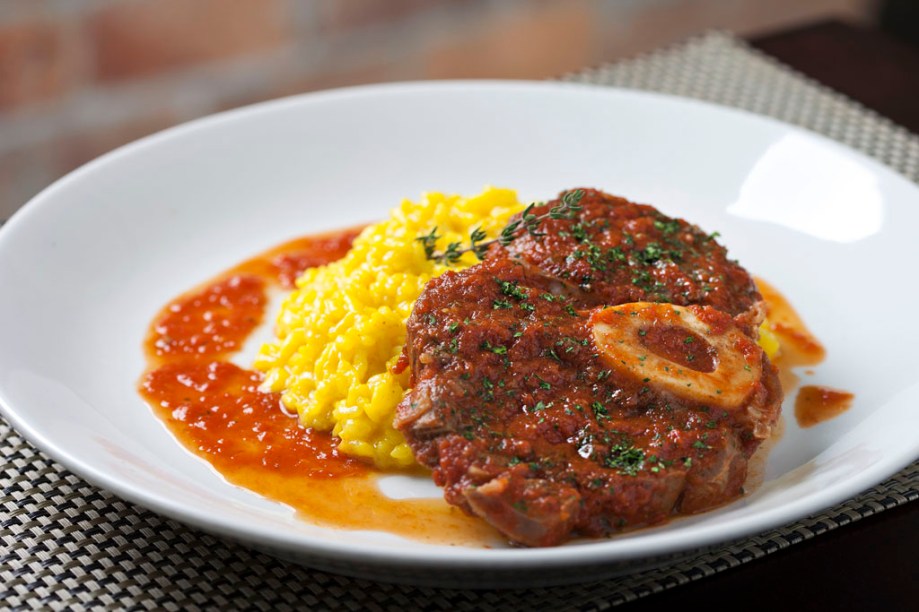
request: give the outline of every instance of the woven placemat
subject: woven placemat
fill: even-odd
[[[666,567],[601,582],[551,588],[496,591],[465,591],[384,584],[334,575],[294,565],[203,533],[126,502],[81,480],[34,448],[0,419],[0,605],[13,609],[236,609],[275,610],[312,609],[395,610],[414,609],[473,610],[485,608],[602,610],[734,567],[859,519],[919,498],[919,463],[915,463],[887,481],[826,512]],[[919,138],[876,114],[772,61],[727,33],[713,32],[646,56],[566,76],[564,80],[586,82],[657,91],[702,99],[767,115],[816,131],[861,150],[919,183]]]

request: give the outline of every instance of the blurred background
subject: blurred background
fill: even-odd
[[[541,79],[650,51],[711,29],[724,29],[745,37],[829,18],[895,30],[904,37],[914,36],[915,0],[501,0],[0,0],[0,218],[6,217],[44,187],[67,172],[117,146],[178,123],[215,112],[286,95],[348,85],[389,81],[478,77]]]

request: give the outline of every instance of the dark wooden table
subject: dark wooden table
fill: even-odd
[[[715,610],[735,607],[745,612],[766,611],[902,611],[919,609],[919,502],[913,502],[855,522],[740,567],[625,605],[630,610],[684,610],[696,604]],[[823,22],[750,39],[752,45],[812,78],[919,134],[919,48],[878,31],[838,22]]]

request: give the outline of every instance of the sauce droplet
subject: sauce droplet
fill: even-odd
[[[805,428],[810,427],[833,418],[848,410],[854,397],[852,393],[826,387],[809,385],[801,388],[797,396],[795,404],[795,414],[798,424]]]

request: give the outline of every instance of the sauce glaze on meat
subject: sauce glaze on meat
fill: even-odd
[[[683,220],[669,218],[650,206],[637,204],[594,190],[585,190],[575,218],[546,219],[535,234],[525,233],[505,247],[492,244],[483,263],[433,279],[420,297],[407,324],[406,361],[412,368],[412,390],[400,404],[396,420],[421,464],[429,466],[447,501],[495,526],[513,542],[531,546],[555,545],[578,536],[599,537],[716,507],[741,495],[750,456],[770,433],[779,416],[782,392],[775,369],[754,341],[765,309],[753,278],[709,235]],[[561,199],[535,207],[533,214],[544,214]],[[718,387],[723,382],[745,381],[741,389]],[[649,355],[656,369],[643,370]]]

